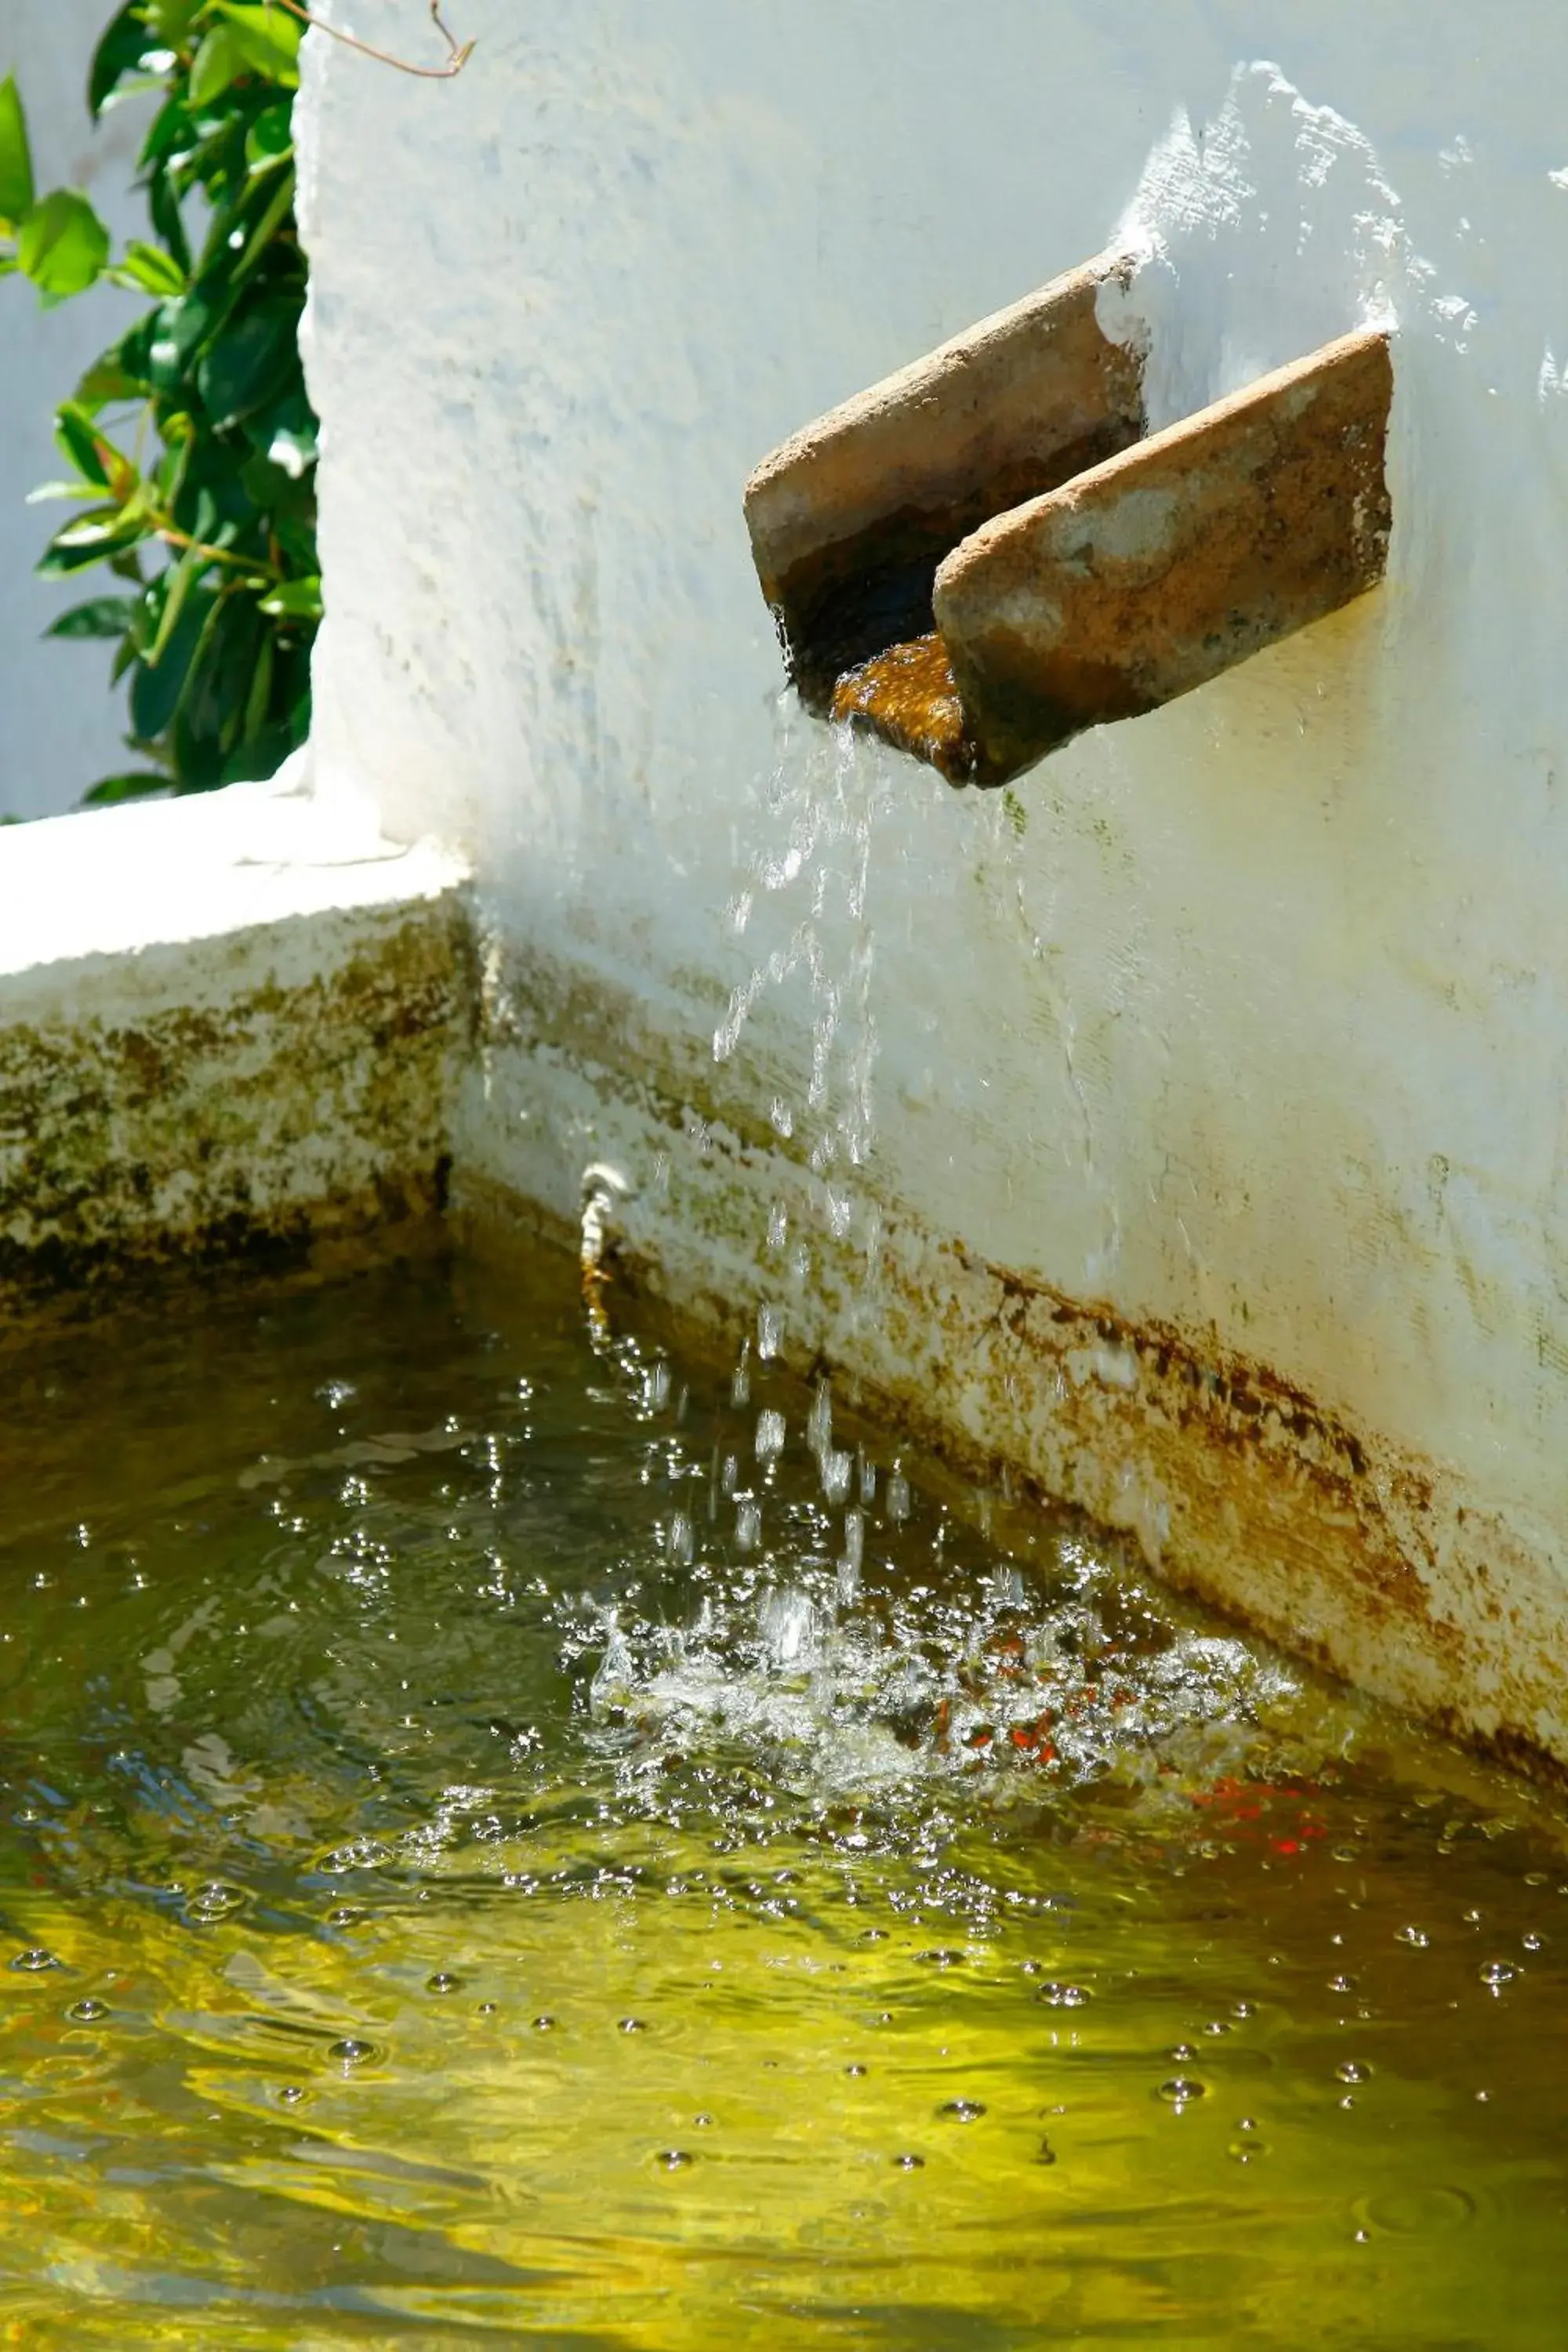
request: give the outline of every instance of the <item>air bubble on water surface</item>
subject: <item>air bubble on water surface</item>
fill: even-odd
[[[353,2037],[343,2037],[328,2044],[327,2056],[346,2071],[365,2065],[378,2055],[374,2043]]]
[[[1395,1939],[1410,1948],[1418,1949],[1429,1948],[1431,1939],[1429,1934],[1421,1927],[1408,1924],[1397,1930]]]
[[[27,1973],[38,1973],[60,1968],[65,1964],[54,1954],[44,1948],[32,1948],[17,1953],[9,1964],[14,1971]]]
[[[1514,1979],[1520,1972],[1515,1964],[1499,1959],[1484,1963],[1479,1970],[1480,1981],[1495,1992]]]
[[[1337,2065],[1334,2071],[1336,2080],[1344,2084],[1351,2085],[1363,2084],[1370,2079],[1372,2068],[1360,2062],[1348,2059]]]
[[[70,2021],[80,2024],[92,2024],[107,2019],[110,2013],[108,2004],[89,1996],[71,2005],[66,2013]]]
[[[223,1882],[211,1882],[202,1886],[190,1898],[185,1908],[185,1916],[195,1925],[214,1925],[230,1916],[244,1907],[247,1898],[244,1890]]]
[[[462,1980],[457,1975],[443,1970],[432,1973],[426,1980],[426,1990],[434,1995],[448,1995],[460,1990]]]
[[[958,2097],[941,2104],[936,2112],[941,2118],[963,2124],[975,2122],[987,2112],[984,2104],[965,2097]]]
[[[1184,2077],[1173,2077],[1158,2085],[1157,2096],[1163,2101],[1179,2109],[1191,2102],[1206,2095],[1206,2085],[1195,2078]]]

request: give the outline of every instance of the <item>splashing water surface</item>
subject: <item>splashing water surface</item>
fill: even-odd
[[[758,1352],[742,1384],[644,1332],[594,1339],[563,1262],[387,1270],[323,1292],[171,1299],[12,1349],[0,1576],[0,2333],[32,2345],[789,2345],[1544,2346],[1561,2331],[1568,1866],[1556,1808],[1181,1609],[1068,1520],[947,1485]]]

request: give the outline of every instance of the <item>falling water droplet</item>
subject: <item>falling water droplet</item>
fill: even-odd
[[[754,1441],[754,1449],[758,1460],[767,1461],[777,1457],[784,1451],[786,1440],[786,1424],[784,1413],[765,1408],[758,1415]]]
[[[910,1485],[901,1471],[896,1465],[888,1477],[886,1508],[888,1518],[895,1525],[902,1525],[910,1516],[911,1498]]]
[[[784,1321],[782,1311],[776,1307],[765,1306],[759,1310],[758,1324],[758,1355],[763,1361],[770,1361],[777,1359],[782,1349]]]

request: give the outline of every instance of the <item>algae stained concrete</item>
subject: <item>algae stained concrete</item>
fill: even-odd
[[[1568,667],[1561,656],[1568,514],[1568,19],[1533,0],[1471,11],[1255,0],[1114,12],[1085,0],[946,4],[596,0],[543,16],[493,0],[453,0],[455,30],[480,46],[459,82],[422,86],[311,39],[302,113],[330,614],[319,656],[318,788],[373,803],[395,835],[444,829],[475,861],[488,1029],[457,1132],[458,1185],[574,1215],[584,1167],[607,1160],[625,1181],[623,1246],[659,1280],[735,1321],[775,1303],[788,1354],[821,1347],[978,1459],[1001,1454],[1138,1533],[1160,1565],[1375,1686],[1523,1752],[1568,1761],[1568,1156],[1560,1106],[1568,1075]],[[998,795],[965,794],[876,745],[844,749],[792,705],[752,574],[740,493],[757,459],[813,417],[1093,253],[1133,249],[1153,429],[1358,327],[1394,331],[1390,575],[1373,595],[1158,712],[1084,736]]]
[[[57,820],[0,835],[0,885],[10,916],[0,946],[0,1306],[12,1308],[152,1263],[249,1255],[269,1263],[309,1261],[377,1230],[416,1227],[445,1205],[454,1086],[470,1037],[471,971],[460,865],[429,845],[404,850],[329,815],[283,782],[184,802]]]

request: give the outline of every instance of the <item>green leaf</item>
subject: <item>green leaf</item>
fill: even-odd
[[[58,616],[43,634],[47,638],[76,640],[121,638],[131,626],[135,616],[138,600],[128,597],[102,597],[82,604]]]
[[[129,800],[173,790],[173,781],[168,774],[153,772],[135,772],[103,778],[83,795],[81,805],[85,807],[111,805]]]
[[[185,551],[169,577],[157,634],[144,658],[150,669],[158,667],[176,628],[191,589],[204,566],[206,559],[194,547]]]
[[[8,76],[0,85],[0,226],[13,229],[32,210],[35,199],[35,184],[29,142],[22,102],[14,77]]]
[[[219,23],[205,34],[193,61],[189,82],[189,100],[192,107],[200,110],[207,107],[250,68],[247,56],[233,26]]]
[[[146,184],[153,227],[175,264],[188,276],[191,264],[190,246],[180,208],[180,193],[168,171],[159,166],[150,170]]]
[[[102,487],[78,480],[54,480],[37,486],[27,494],[24,502],[29,506],[61,500],[92,500],[100,497]]]
[[[36,205],[20,226],[17,254],[23,271],[38,287],[46,308],[83,291],[97,280],[109,257],[110,234],[85,196],[74,191],[58,190]]]
[[[188,597],[155,668],[143,658],[135,667],[131,693],[131,718],[137,736],[145,742],[156,741],[173,722],[204,646],[204,642],[222,606],[215,594],[198,593]]]
[[[111,486],[107,447],[95,430],[90,417],[75,403],[64,403],[56,415],[55,438],[63,455],[89,484],[106,490]]]
[[[237,4],[237,0],[216,0],[216,10],[240,46],[250,70],[290,90],[298,86],[298,56],[302,30],[300,23],[277,7]]]
[[[259,610],[268,616],[318,622],[324,616],[321,580],[318,576],[284,582],[260,601]]]
[[[215,426],[221,431],[242,421],[277,393],[297,361],[300,302],[292,297],[285,296],[261,299],[222,331],[196,368],[197,386]]]
[[[115,507],[104,507],[64,527],[52,541],[35,570],[44,578],[61,577],[101,561],[132,546],[146,536],[145,518],[131,515]]]
[[[148,0],[146,11],[150,29],[161,42],[176,50],[184,47],[195,18],[202,12],[206,0]]]
[[[287,155],[292,146],[292,103],[285,99],[266,109],[250,126],[246,141],[246,158],[252,170]]]
[[[270,203],[251,235],[240,257],[231,273],[233,282],[239,283],[250,276],[292,210],[296,190],[295,175],[290,168],[285,174]]]
[[[88,100],[89,112],[95,121],[100,116],[126,74],[139,70],[144,55],[153,47],[143,21],[139,0],[128,0],[106,29],[94,54],[89,76]]]
[[[186,272],[172,256],[140,240],[130,240],[113,273],[118,283],[128,284],[161,298],[178,297],[186,292]]]

